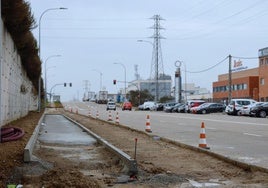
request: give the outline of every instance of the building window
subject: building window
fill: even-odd
[[[260,66],[262,66],[264,61],[263,59],[260,59]]]
[[[260,84],[263,85],[264,85],[264,78],[261,78],[260,80]]]
[[[243,89],[246,90],[247,88],[247,84],[243,84]]]

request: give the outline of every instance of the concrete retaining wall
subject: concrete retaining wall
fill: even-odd
[[[27,115],[29,111],[37,110],[38,96],[33,94],[34,88],[33,90],[32,82],[28,78],[25,71],[22,66],[20,57],[17,52],[16,48],[12,39],[10,35],[3,24],[2,17],[0,23],[0,126],[4,125],[12,121]]]

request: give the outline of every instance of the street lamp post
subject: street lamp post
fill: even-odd
[[[62,55],[51,55],[53,56],[49,56],[45,61],[45,105],[47,101],[47,62],[50,58],[59,57]]]
[[[122,66],[124,69],[124,83],[125,89],[124,87],[125,96],[125,100],[127,95],[126,88],[126,68],[124,64],[122,63],[115,62],[114,64],[118,64]]]
[[[100,92],[102,89],[102,77],[103,73],[100,71],[96,69],[91,70],[94,71],[95,71],[99,73],[100,75]]]
[[[185,65],[184,66],[184,70],[185,82],[184,95],[185,93],[184,99],[186,103],[187,101],[187,87],[186,74],[187,70],[186,72],[186,64],[182,61],[178,60],[176,61],[175,62],[175,66],[179,68],[181,67],[181,64]]]
[[[64,10],[68,8],[58,7],[60,8],[50,8],[45,10],[41,15],[39,19],[39,39],[38,43],[39,53],[39,58],[42,59],[41,56],[41,22],[42,18],[46,12],[54,10]],[[41,75],[40,73],[38,84],[38,112],[42,111],[41,110]]]

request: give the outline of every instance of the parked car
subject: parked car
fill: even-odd
[[[142,104],[138,106],[138,110],[144,110],[144,104]]]
[[[106,109],[107,111],[110,110],[116,110],[116,106],[115,102],[110,101],[108,102],[107,103]]]
[[[178,107],[177,112],[180,113],[185,113],[186,105],[187,104],[182,104],[182,105]]]
[[[178,103],[173,107],[171,112],[177,112],[181,112],[181,108],[179,107],[184,106],[186,105],[182,103]],[[183,107],[183,111],[184,113],[184,109]],[[180,108],[180,111],[179,110]]]
[[[201,114],[213,113],[218,112],[224,112],[225,108],[225,105],[218,103],[204,103],[196,107],[191,108],[191,111],[192,113]]]
[[[190,113],[190,109],[193,107],[196,107],[206,102],[203,100],[188,100],[185,107],[185,112]]]
[[[157,103],[156,106],[156,111],[163,111],[163,108],[164,104],[162,103]]]
[[[150,101],[146,101],[148,102],[144,102],[143,106],[143,110],[156,110],[157,106],[156,102]]]
[[[251,105],[257,102],[258,101],[256,101],[252,99],[232,99],[229,104],[230,105],[226,106],[225,112],[229,115],[242,115],[241,112],[241,111],[243,107]]]
[[[251,108],[250,113],[252,115],[257,117],[266,118],[266,117],[268,114],[268,102],[266,102],[260,105],[258,105],[256,106]]]
[[[168,112],[172,112],[173,107],[178,103],[174,102],[168,102],[170,103],[165,103],[163,107],[163,111]]]
[[[131,112],[132,108],[132,103],[130,102],[124,102],[122,106],[122,110],[124,111],[125,110],[130,110]]]
[[[263,104],[265,102],[258,102],[248,105],[242,107],[241,111],[241,115],[250,116],[251,114],[250,115],[251,108],[258,106]]]

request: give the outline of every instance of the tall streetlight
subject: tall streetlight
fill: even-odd
[[[92,71],[95,71],[99,73],[100,75],[100,92],[102,89],[102,74],[103,76],[102,72],[96,69],[92,69]]]
[[[41,15],[39,19],[39,42],[38,40],[39,55],[40,59],[42,59],[41,56],[41,22],[42,18],[46,12],[54,10],[65,10],[68,8],[60,7],[58,8],[50,8],[45,10]],[[42,111],[41,110],[41,73],[39,77],[38,90],[38,112]]]
[[[61,55],[51,55],[53,56],[49,56],[45,61],[45,103],[46,105],[47,97],[47,61],[52,58],[59,57],[61,57]]]
[[[127,95],[126,88],[126,68],[124,64],[122,63],[115,62],[114,64],[118,64],[122,66],[124,69],[124,81],[125,89],[124,87],[125,95],[125,100]]]
[[[187,87],[186,74],[187,70],[186,72],[186,64],[182,61],[178,60],[176,61],[175,62],[175,66],[179,68],[180,68],[182,63],[184,66],[184,70],[185,74],[184,72],[185,76],[184,74],[185,78],[185,89],[184,87],[185,92],[184,90],[185,98],[184,97],[186,103],[187,101]],[[176,90],[176,85],[175,88]]]

